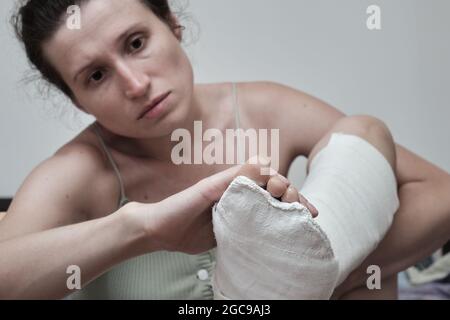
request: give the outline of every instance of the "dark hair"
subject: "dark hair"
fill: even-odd
[[[43,44],[51,38],[62,24],[64,16],[71,5],[81,5],[90,0],[22,0],[16,13],[12,16],[11,21],[17,37],[23,44],[25,48],[26,54],[33,68],[39,71],[43,79],[55,86],[71,99],[74,98],[71,90],[54,67],[49,63],[43,53]],[[184,27],[175,24],[175,21],[171,18],[172,12],[168,0],[138,0],[150,9],[163,22],[173,30]]]

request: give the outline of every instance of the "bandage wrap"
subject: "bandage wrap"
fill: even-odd
[[[326,299],[331,296],[337,279],[338,267],[327,237],[313,220],[309,211],[299,203],[282,203],[275,199],[266,191],[246,177],[238,177],[231,184],[220,201],[213,209],[213,224],[218,246],[216,267],[213,278],[213,286],[216,299]]]
[[[215,299],[328,299],[336,287],[374,250],[386,233],[399,206],[395,176],[391,167],[382,154],[366,141],[358,137],[344,134],[333,134],[328,145],[319,152],[311,164],[310,171],[301,192],[319,211],[319,217],[314,221],[307,209],[299,203],[281,203],[245,176],[236,178],[213,209],[213,222],[217,245],[217,260],[213,278]]]
[[[335,255],[339,263],[339,276],[337,285],[341,284],[354,269],[358,267],[369,254],[376,248],[391,226],[394,215],[400,205],[398,197],[396,177],[390,165],[383,155],[373,146],[365,140],[356,136],[336,133],[332,135],[328,145],[318,153],[311,164],[309,174],[300,192],[318,209],[319,215],[316,220],[330,240]]]

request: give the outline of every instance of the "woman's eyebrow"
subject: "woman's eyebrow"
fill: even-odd
[[[115,39],[114,43],[117,44],[121,42],[124,38],[128,37],[131,32],[136,28],[142,26],[142,23],[138,22],[139,23],[135,23],[130,26],[129,26]],[[81,74],[87,69],[91,68],[95,63],[95,58],[94,61],[92,61],[82,67],[76,72],[74,78],[73,76],[73,81],[76,82],[77,81],[77,77]]]

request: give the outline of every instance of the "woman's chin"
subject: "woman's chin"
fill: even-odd
[[[156,124],[155,128],[157,131],[158,136],[162,137],[163,136],[171,136],[177,129],[181,129],[186,128],[187,125],[186,120],[188,117],[189,112],[184,111],[180,109],[172,110],[168,113]]]

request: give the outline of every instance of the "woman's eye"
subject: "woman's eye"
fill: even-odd
[[[96,82],[98,82],[103,79],[103,73],[101,71],[97,71],[93,73],[90,78],[91,79]]]
[[[130,45],[132,50],[136,50],[140,49],[143,45],[143,39],[141,38],[137,38],[132,41],[131,41]]]

